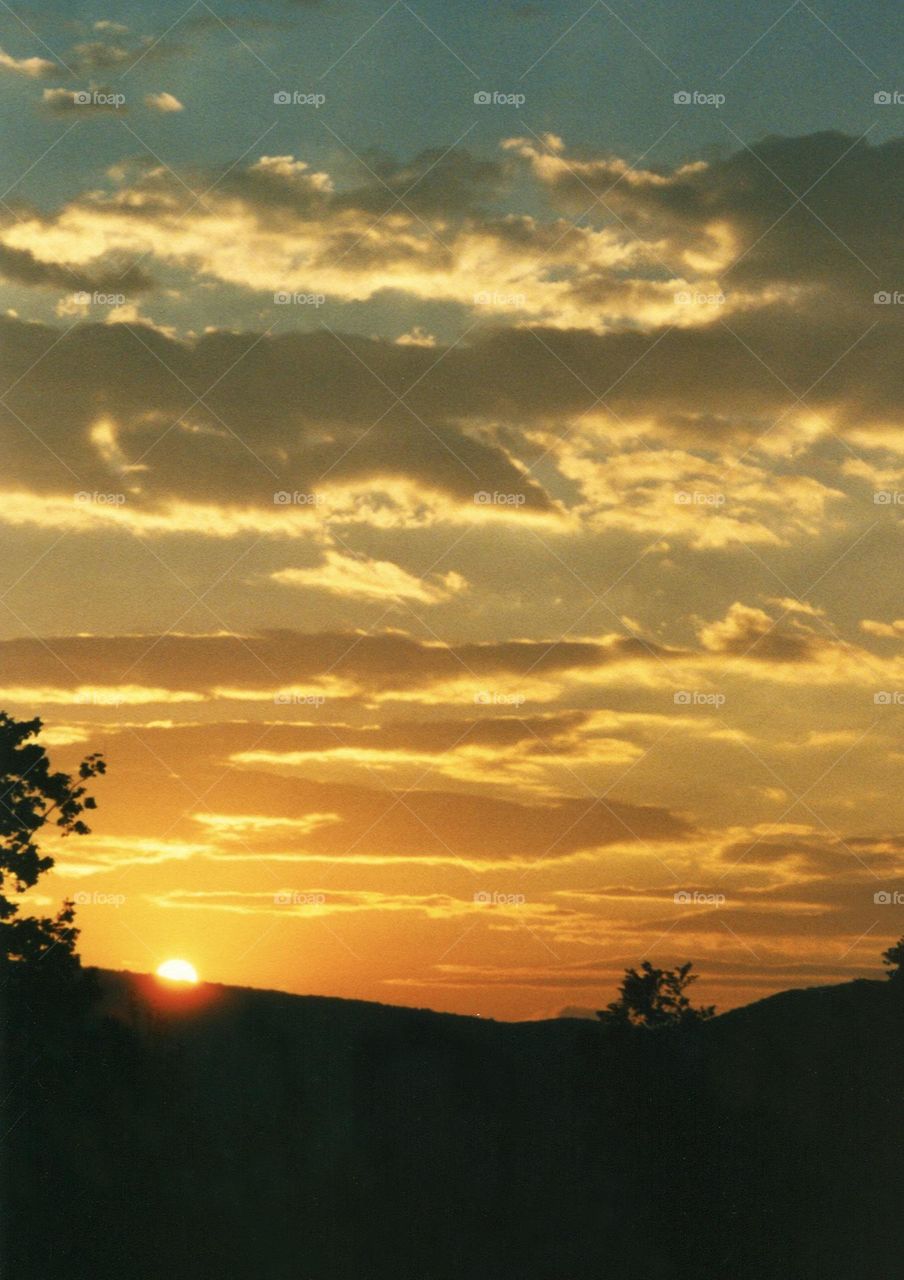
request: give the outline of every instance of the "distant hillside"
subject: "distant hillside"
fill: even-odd
[[[888,1280],[904,1273],[899,1241],[904,1167],[900,1065],[904,1039],[904,1001],[891,983],[877,982],[786,992],[717,1018],[696,1034],[614,1036],[597,1023],[574,1019],[512,1024],[367,1003],[207,985],[174,993],[145,976],[102,973],[105,1017],[84,1030],[46,1035],[18,1094],[28,1113],[12,1130],[8,1214],[9,1280],[45,1280],[51,1276],[180,1280],[579,1280],[708,1280]]]

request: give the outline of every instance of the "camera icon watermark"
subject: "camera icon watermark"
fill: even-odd
[[[96,688],[80,688],[74,697],[73,702],[78,705],[106,707],[119,707],[123,705],[123,699],[120,693],[114,689]]]
[[[711,93],[694,90],[695,91],[678,91],[673,94],[673,102],[677,105],[708,106],[718,109],[724,105],[726,101],[725,95],[718,93]]]
[[[491,307],[501,309],[523,309],[526,301],[525,295],[520,293],[512,293],[497,291],[478,291],[473,298],[473,305],[480,307]]]
[[[482,491],[477,491],[473,497],[474,503],[479,506],[508,506],[515,507],[525,505],[526,495],[517,493],[506,493]]]
[[[272,696],[274,705],[288,705],[311,706],[318,708],[322,707],[326,701],[325,696],[320,694],[297,693],[290,691],[280,691]]]
[[[705,491],[679,491],[674,496],[675,505],[689,505],[711,507],[720,507],[725,505],[726,497],[725,493],[717,493]]]
[[[697,690],[682,690],[674,692],[673,703],[679,706],[703,706],[719,708],[725,705],[726,699],[724,694],[716,692],[708,692]]]
[[[904,292],[896,291],[881,290],[874,293],[873,298],[874,304],[879,305],[900,305],[904,304]]]
[[[313,106],[316,110],[324,105],[327,97],[321,93],[309,93],[297,91],[278,91],[273,94],[273,104],[278,105]]]
[[[72,301],[79,306],[124,306],[126,302],[126,295],[122,294],[105,293],[99,292],[78,291],[72,295]]]
[[[324,504],[326,498],[321,494],[310,492],[286,491],[276,491],[273,495],[273,505],[284,506],[292,505],[297,506],[320,506]]]
[[[900,705],[904,704],[904,692],[900,691],[882,691],[874,694],[873,701],[875,705]]]
[[[305,892],[293,890],[285,890],[274,893],[274,904],[278,906],[297,906],[318,907],[326,904],[326,895],[320,892]]]
[[[904,891],[896,890],[881,890],[874,893],[873,898],[874,905],[900,905],[904,904]]]
[[[274,304],[279,305],[303,305],[318,308],[324,305],[327,297],[321,293],[309,293],[285,291],[275,291],[273,296]]]
[[[873,101],[875,105],[900,105],[904,104],[904,94],[900,91],[876,91],[873,96]]]
[[[526,895],[518,893],[507,893],[483,891],[474,892],[473,899],[475,905],[484,906],[498,906],[513,907],[523,906],[526,902]]]
[[[473,700],[477,705],[510,706],[520,707],[525,703],[526,699],[525,695],[518,693],[504,693],[485,690],[480,690],[474,696]]]
[[[98,90],[79,90],[72,93],[72,105],[79,107],[88,106],[110,108],[117,110],[124,106],[127,98],[122,93]]]
[[[94,504],[105,506],[120,506],[126,503],[126,495],[121,493],[104,493],[96,491],[79,491],[73,495],[75,503],[82,506]]]
[[[511,106],[518,110],[526,103],[526,95],[519,93],[505,93],[497,91],[476,91],[473,96],[473,101],[475,105]]]
[[[681,306],[720,306],[725,304],[726,298],[722,292],[710,293],[699,291],[682,290],[675,293],[674,298],[675,304]]]
[[[709,906],[721,907],[726,903],[726,895],[719,893],[707,893],[696,890],[681,890],[674,893],[673,900],[678,905]]]
[[[123,905],[127,900],[125,895],[121,894],[104,893],[96,891],[92,892],[81,891],[72,896],[76,906],[111,906],[117,908]]]

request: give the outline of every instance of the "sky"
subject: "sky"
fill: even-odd
[[[416,1005],[512,1020],[601,1008],[627,966],[696,962],[700,996],[726,1008],[783,988],[878,975],[880,951],[904,932],[904,606],[901,592],[904,111],[900,19],[892,3],[498,3],[184,3],[3,7],[0,17],[0,110],[8,124],[0,170],[0,707],[45,722],[44,738],[59,768],[101,749],[108,760],[90,835],[51,845],[58,864],[22,904],[42,913],[73,896],[87,963],[144,972],[177,955],[212,981]]]

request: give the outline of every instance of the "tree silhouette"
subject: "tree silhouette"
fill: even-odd
[[[52,771],[45,747],[35,740],[43,729],[42,720],[20,721],[0,711],[0,978],[6,986],[25,980],[32,986],[35,980],[60,983],[77,975],[81,965],[74,947],[79,931],[74,924],[74,904],[68,899],[55,917],[19,916],[19,908],[9,895],[28,891],[54,864],[54,858],[40,852],[37,839],[47,824],[55,825],[66,836],[90,832],[81,815],[96,806],[83,783],[105,772],[105,762],[98,752],[82,760],[75,781],[67,772]]]
[[[899,982],[904,976],[904,936],[882,953],[883,963],[889,967],[888,978]]]
[[[656,968],[648,961],[643,961],[640,973],[635,968],[627,969],[619,989],[619,997],[596,1015],[608,1026],[656,1028],[694,1025],[711,1018],[715,1012],[715,1006],[692,1006],[686,992],[698,975],[691,975],[692,963],[688,962],[672,970]]]

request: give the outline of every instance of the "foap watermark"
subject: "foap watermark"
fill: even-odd
[[[82,90],[72,93],[72,102],[74,107],[98,107],[118,110],[126,104],[126,97],[123,93],[101,90]]]
[[[525,695],[518,693],[505,693],[483,690],[476,693],[473,700],[476,704],[483,705],[522,706],[526,700]]]
[[[700,291],[682,290],[673,295],[675,304],[681,306],[719,306],[724,305],[726,298],[722,292],[710,293]]]
[[[726,901],[726,895],[719,893],[709,893],[696,890],[679,890],[674,893],[673,898],[676,905],[711,906],[719,907],[724,905]]]
[[[327,297],[321,293],[315,293],[293,292],[281,290],[274,293],[274,305],[288,305],[311,306],[316,309],[324,305]]]
[[[526,895],[518,893],[504,893],[496,891],[478,891],[473,894],[474,905],[485,906],[498,906],[517,907],[526,904]]]
[[[77,291],[72,296],[72,301],[79,306],[99,306],[120,307],[126,304],[126,294],[112,293]]]
[[[674,705],[685,706],[705,706],[719,708],[725,705],[726,698],[724,694],[716,692],[707,692],[699,690],[681,690],[675,692],[673,696]]]
[[[273,104],[278,105],[313,106],[316,110],[325,104],[326,98],[325,94],[297,91],[284,91],[276,91],[273,95]]]
[[[82,891],[73,895],[73,900],[76,906],[110,906],[118,908],[126,902],[126,896],[122,894],[105,893],[97,891],[90,892]]]
[[[326,894],[319,892],[308,892],[292,890],[284,890],[274,894],[274,904],[278,906],[323,906],[326,902]]]
[[[904,292],[898,291],[881,290],[874,293],[873,298],[874,304],[881,305],[904,305]]]
[[[898,906],[904,904],[904,891],[898,890],[881,890],[874,893],[873,898],[874,905],[893,905]]]
[[[285,491],[278,491],[273,494],[273,504],[281,506],[322,506],[325,502],[325,498],[322,494],[311,492]]]
[[[883,490],[874,492],[873,497],[874,504],[879,505],[904,505],[904,491],[893,491]]]
[[[497,91],[476,91],[473,96],[474,105],[511,106],[518,109],[526,103],[526,95],[519,93],[509,93]]]
[[[875,705],[904,705],[904,691],[882,691],[874,694],[873,701]]]
[[[118,707],[123,705],[124,699],[117,690],[99,689],[80,689],[73,700],[76,704],[81,705],[107,707]]]
[[[474,294],[473,305],[505,309],[521,309],[525,306],[526,298],[524,294],[499,291],[481,291]]]
[[[508,507],[521,506],[525,504],[526,498],[523,493],[510,493],[479,491],[474,494],[473,500],[476,505],[483,506],[499,506]]]
[[[705,92],[697,90],[686,91],[678,91],[673,94],[673,102],[677,105],[708,106],[718,108],[722,107],[726,101],[725,95],[718,93]]]
[[[95,491],[80,491],[74,494],[74,501],[80,505],[86,505],[95,504],[105,506],[122,506],[126,501],[126,495],[121,493],[106,493]]]
[[[874,105],[904,105],[904,92],[896,91],[878,91],[874,93],[873,98]]]
[[[320,694],[298,693],[287,691],[281,691],[273,695],[273,701],[275,705],[291,705],[312,706],[318,708],[322,707],[326,701],[325,696]]]
[[[722,493],[703,491],[678,491],[674,496],[675,505],[686,505],[710,507],[722,507],[726,501],[726,495]]]

